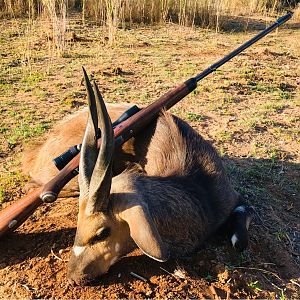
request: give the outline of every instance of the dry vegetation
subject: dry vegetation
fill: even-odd
[[[117,36],[118,28],[128,29],[133,27],[134,24],[152,25],[172,22],[180,25],[193,27],[198,26],[209,28],[214,28],[217,32],[224,29],[229,30],[236,30],[237,24],[241,24],[240,20],[233,25],[232,19],[238,17],[243,19],[243,30],[247,30],[249,24],[250,18],[253,14],[258,14],[265,17],[266,23],[268,16],[276,15],[286,9],[295,9],[295,14],[294,19],[299,19],[300,11],[300,7],[297,0],[224,0],[178,0],[180,1],[169,0],[96,0],[0,0],[0,8],[2,8],[0,15],[14,17],[27,15],[30,21],[36,18],[46,19],[51,32],[48,36],[54,43],[52,44],[60,55],[64,52],[67,35],[67,11],[71,12],[75,10],[81,11],[82,22],[84,25],[86,20],[93,21],[107,30],[107,37],[110,44],[114,44]],[[47,30],[49,34],[49,28]]]
[[[181,25],[188,26],[198,25],[217,28],[218,29],[228,22],[228,16],[234,16],[238,15],[249,16],[254,13],[258,13],[262,15],[273,14],[284,9],[295,7],[298,1],[294,0],[222,0],[177,0],[179,1],[170,0],[79,0],[0,0],[0,6],[3,15],[15,16],[27,14],[32,17],[42,14],[46,11],[47,14],[53,15],[53,7],[63,14],[64,7],[71,9],[76,9],[81,11],[83,23],[86,18],[92,19],[98,24],[119,27],[132,26],[133,23],[151,24],[158,23],[176,22]],[[51,10],[48,9],[51,5]]]
[[[222,235],[207,243],[204,249],[191,258],[161,265],[153,262],[139,253],[135,253],[118,263],[103,279],[101,286],[86,288],[73,288],[66,284],[66,265],[76,226],[76,199],[61,199],[54,204],[40,208],[16,234],[0,242],[0,298],[47,298],[51,297],[68,298],[178,297],[183,298],[219,297],[244,298],[300,298],[300,230],[299,225],[300,197],[300,112],[299,25],[295,17],[289,25],[270,35],[200,83],[198,89],[173,108],[173,113],[186,120],[207,139],[211,140],[224,158],[224,162],[235,186],[249,202],[256,206],[257,214],[250,232],[251,241],[249,250],[240,255],[232,251]],[[0,112],[0,201],[3,207],[24,193],[22,188],[27,179],[20,171],[21,153],[30,140],[40,141],[55,122],[86,104],[84,87],[82,83],[81,65],[85,67],[102,88],[103,95],[108,102],[135,102],[142,106],[148,104],[174,86],[196,74],[253,35],[252,29],[263,28],[271,19],[265,15],[261,17],[249,16],[251,10],[244,4],[245,16],[228,20],[226,26],[243,29],[236,32],[216,32],[216,23],[212,24],[213,30],[181,26],[173,24],[133,27],[134,15],[142,16],[135,9],[143,9],[148,14],[138,22],[168,22],[170,15],[180,22],[178,6],[171,15],[168,7],[173,1],[159,1],[155,8],[159,8],[164,4],[165,9],[151,19],[149,7],[140,5],[132,6],[131,19],[126,17],[124,8],[131,1],[123,1],[122,14],[118,14],[118,21],[112,25],[113,30],[121,24],[113,46],[107,42],[109,30],[89,20],[86,16],[94,16],[96,22],[110,17],[104,12],[110,8],[113,23],[114,7],[102,6],[114,1],[92,1],[85,1],[82,14],[71,14],[68,19],[65,5],[53,7],[50,1],[32,1],[28,11],[28,1],[0,1],[0,5],[13,15],[23,11],[30,12],[30,19],[3,18],[0,25]],[[146,283],[131,277],[130,271],[148,278]],[[270,13],[276,11],[279,1],[268,1]],[[210,3],[224,5],[236,1],[215,1]],[[190,5],[191,1],[176,1],[177,5]],[[183,273],[183,279],[173,275],[179,270]],[[40,18],[33,18],[37,11],[41,13]],[[150,1],[137,1],[149,5]]]

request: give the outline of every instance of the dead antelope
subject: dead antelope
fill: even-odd
[[[87,80],[89,105],[88,120],[83,138],[79,174],[79,185],[80,189],[78,222],[74,245],[69,263],[68,275],[71,282],[82,285],[93,284],[101,274],[106,273],[112,264],[137,246],[149,257],[162,262],[171,258],[189,255],[198,250],[204,240],[230,219],[231,223],[231,240],[233,245],[241,251],[246,247],[248,240],[247,231],[253,209],[242,203],[238,194],[231,185],[222,165],[221,160],[215,149],[185,122],[169,113],[165,112],[147,129],[125,144],[122,149],[114,149],[114,137],[110,118],[98,88],[94,84],[94,93],[88,80]],[[76,140],[68,141],[69,145],[79,143],[82,136],[83,124],[86,114],[82,112],[68,119],[58,127],[43,146],[37,159],[33,163],[31,156],[27,155],[26,161],[31,163],[34,179],[41,178],[46,181],[49,176],[47,172],[53,173],[52,168],[42,167],[44,148],[56,149],[69,137],[74,136],[74,132],[69,133],[70,129],[78,127],[76,134]],[[101,148],[97,151],[95,135],[100,127],[102,138]],[[120,114],[120,107],[115,109],[110,107],[112,115]],[[68,188],[77,189],[74,181]],[[53,157],[58,153],[52,153]]]

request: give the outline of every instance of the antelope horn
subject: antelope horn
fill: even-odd
[[[102,211],[107,208],[110,192],[112,177],[112,159],[114,151],[114,133],[110,117],[109,116],[103,99],[97,86],[94,81],[94,89],[96,93],[96,103],[98,114],[98,121],[101,132],[101,145],[97,159],[94,168],[90,184],[89,201],[93,201],[96,211]]]
[[[86,87],[88,95],[89,111],[89,115],[85,133],[83,140],[80,160],[79,175],[80,197],[86,199],[87,201],[85,210],[88,215],[98,211],[102,211],[106,209],[108,202],[112,177],[112,158],[114,150],[114,134],[110,118],[107,112],[106,107],[97,85],[94,83],[94,92],[86,72],[83,67],[83,69]],[[101,146],[99,151],[97,148],[97,140],[98,124],[101,131]]]
[[[87,93],[89,111],[87,124],[82,144],[81,151],[79,167],[79,175],[80,197],[80,203],[82,198],[87,199],[89,195],[89,187],[92,174],[94,167],[98,154],[97,144],[96,139],[96,131],[98,127],[98,120],[96,102],[94,93],[86,72],[82,67],[84,76]]]

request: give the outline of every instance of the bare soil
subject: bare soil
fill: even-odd
[[[52,204],[42,205],[16,232],[0,240],[0,298],[209,298],[213,299],[226,298],[300,298],[300,92],[299,47],[300,33],[296,26],[292,29],[284,28],[270,35],[199,84],[198,90],[172,109],[173,113],[188,121],[198,132],[211,141],[219,151],[234,185],[249,203],[256,207],[256,214],[250,229],[250,248],[241,254],[234,251],[222,230],[205,243],[200,251],[193,256],[162,263],[155,262],[136,250],[115,264],[95,287],[73,287],[68,282],[66,273],[68,260],[75,233],[78,207],[76,198],[61,198]],[[251,37],[256,32],[218,33],[201,29],[189,29],[171,25],[164,27],[149,27],[120,31],[117,45],[113,47],[106,45],[105,33],[91,23],[84,27],[76,16],[71,19],[69,27],[82,39],[68,43],[64,57],[54,57],[48,39],[42,34],[44,23],[29,26],[24,20],[1,20],[0,29],[3,34],[0,39],[0,108],[1,112],[0,163],[0,197],[3,208],[25,193],[23,187],[27,179],[21,172],[21,154],[28,141],[44,141],[44,133],[59,119],[85,105],[85,94],[80,68],[83,64],[100,85],[107,102],[123,102],[128,101],[146,105],[171,88],[199,72],[222,56]],[[142,276],[145,281],[132,276],[131,271]]]

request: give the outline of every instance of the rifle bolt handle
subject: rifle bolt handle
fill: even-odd
[[[43,202],[50,203],[54,202],[57,198],[57,194],[53,192],[45,192],[41,194],[40,197]]]

